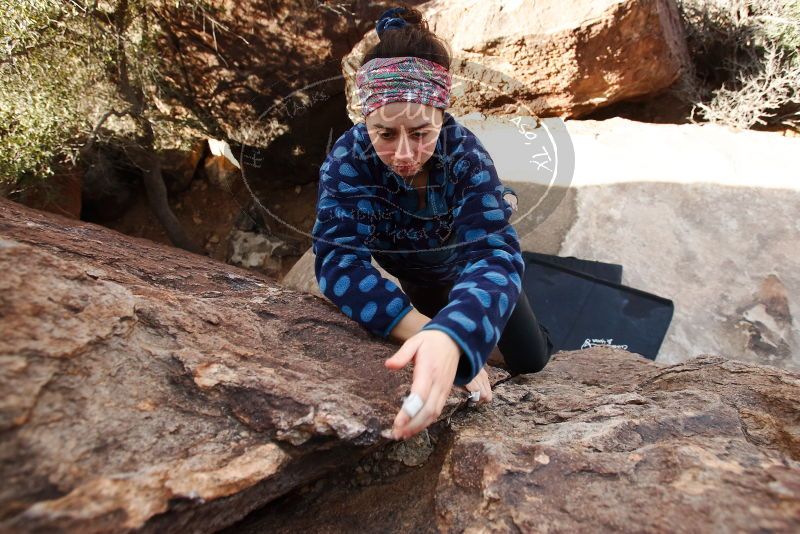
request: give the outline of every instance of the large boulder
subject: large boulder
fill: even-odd
[[[174,248],[39,211],[0,198],[0,450],[0,532],[115,532],[214,531],[239,519],[253,509],[337,467],[351,463],[374,447],[391,442],[386,435],[411,380],[409,369],[394,374],[382,364],[397,348],[368,334],[323,299],[279,287],[263,275]],[[461,400],[454,394],[441,417],[446,418]]]
[[[687,70],[690,61],[676,4],[673,0],[585,0],[525,2],[521,0],[433,0],[418,7],[429,21],[431,30],[451,45],[453,52],[453,111],[458,114],[479,111],[497,114],[579,117],[599,108],[621,100],[657,92],[671,85]],[[353,123],[362,120],[353,77],[365,53],[378,39],[375,31],[370,31],[341,62],[347,79],[348,111]]]
[[[496,400],[473,410],[454,389],[439,422],[413,440],[395,443],[386,434],[410,380],[410,372],[391,373],[382,364],[395,347],[368,334],[323,299],[276,286],[263,276],[177,249],[0,200],[0,429],[0,477],[0,530],[12,532],[212,532],[229,525],[265,504],[253,517],[266,517],[272,531],[320,530],[328,520],[350,531],[407,528],[420,531],[583,529],[660,530],[690,519],[704,531],[731,525],[741,531],[795,531],[800,525],[799,374],[706,356],[668,368],[621,350],[601,348],[557,354],[543,373],[512,378],[490,368]],[[311,515],[308,502],[293,508],[294,498],[316,494]]]
[[[507,381],[496,390],[497,400],[484,414],[462,412],[453,416],[454,441],[441,469],[435,495],[439,532],[487,531],[526,532],[660,532],[681,530],[754,532],[796,532],[800,527],[800,375],[765,366],[755,366],[711,356],[693,358],[681,365],[662,367],[611,349],[594,352],[576,352],[557,359],[541,374]]]
[[[674,300],[675,314],[657,360],[673,364],[697,353],[722,354],[730,358],[800,370],[800,339],[794,314],[800,310],[800,216],[800,186],[797,181],[800,164],[800,140],[769,132],[741,131],[713,125],[657,125],[616,119],[605,121],[566,121],[576,153],[574,221],[564,236],[559,254],[623,264],[623,283]],[[532,233],[522,243],[536,242]]]
[[[544,371],[503,381],[494,388],[494,401],[481,409],[455,411],[448,431],[432,432],[435,450],[423,466],[395,469],[390,458],[378,451],[362,459],[357,466],[293,492],[290,496],[263,508],[227,531],[289,533],[306,531],[368,533],[378,530],[412,532],[695,532],[797,532],[800,528],[800,375],[770,367],[731,361],[715,356],[701,356],[674,366],[664,367],[619,349],[596,347],[588,350],[558,353]]]

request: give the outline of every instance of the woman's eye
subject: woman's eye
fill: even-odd
[[[415,132],[411,135],[417,139],[421,139],[425,137],[427,134],[427,132]],[[381,139],[386,139],[386,140],[390,139],[394,137],[394,134],[382,133],[378,134]]]

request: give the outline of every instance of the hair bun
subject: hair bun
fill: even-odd
[[[407,25],[407,22],[399,15],[407,10],[403,7],[396,7],[387,10],[381,15],[378,21],[376,21],[376,32],[380,38],[384,32],[389,29],[399,29]]]

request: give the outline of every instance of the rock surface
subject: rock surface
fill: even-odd
[[[496,386],[492,403],[476,410],[460,410],[451,417],[449,431],[433,432],[436,449],[424,466],[389,471],[385,459],[376,453],[353,469],[345,470],[276,501],[230,529],[230,533],[285,532],[374,532],[377,525],[387,530],[417,532],[797,532],[800,527],[800,375],[767,366],[760,366],[704,355],[675,366],[662,366],[618,349],[596,347],[589,350],[558,353],[542,373],[508,379]]]
[[[617,119],[606,121],[565,121],[575,147],[575,218],[563,238],[559,254],[623,264],[623,283],[674,300],[675,314],[657,361],[673,364],[697,353],[722,354],[730,358],[800,370],[800,338],[794,316],[800,308],[800,195],[797,170],[800,166],[800,139],[769,132],[739,131],[712,125],[655,125]]]
[[[248,268],[254,268],[269,274],[280,273],[282,266],[283,258],[290,253],[285,242],[273,236],[269,236],[256,232],[250,232],[239,230],[233,230],[228,237],[230,253],[228,257],[228,263]]]
[[[575,157],[572,179],[558,178],[570,185],[566,195],[546,186],[552,175],[536,173],[514,124],[504,117],[464,116],[461,121],[480,138],[495,161],[502,180],[518,192],[520,210],[512,219],[524,250],[623,264],[623,284],[674,300],[675,313],[657,361],[673,364],[698,353],[722,354],[726,357],[800,370],[800,340],[794,315],[800,308],[800,263],[795,252],[800,246],[800,186],[797,179],[800,162],[800,140],[771,132],[745,131],[710,124],[698,125],[647,124],[618,118],[602,121],[569,120],[564,122]],[[540,151],[541,134],[531,145]],[[558,161],[559,172],[572,170]],[[539,204],[553,198],[559,205]]]
[[[658,92],[674,83],[690,64],[676,5],[673,0],[536,1],[506,0],[433,0],[417,7],[429,21],[430,30],[451,45],[455,61],[452,65],[454,113],[464,113],[478,110],[498,114],[516,113],[524,115],[578,117],[606,105],[628,98]],[[355,122],[361,120],[353,74],[357,69],[366,50],[377,42],[377,34],[371,30],[342,61],[347,83],[349,117]]]
[[[677,362],[696,352],[722,354],[740,360],[773,365],[789,369],[800,369],[800,340],[794,315],[800,308],[800,275],[797,251],[800,244],[800,192],[791,190],[727,187],[702,183],[690,185],[642,183],[628,183],[580,189],[576,200],[578,216],[565,239],[560,254],[623,264],[623,284],[672,299],[675,304],[674,316],[657,360],[664,363]]]
[[[492,370],[494,402],[468,410],[455,390],[439,422],[414,440],[395,444],[384,437],[409,382],[409,373],[391,373],[382,366],[395,347],[372,338],[323,299],[275,286],[262,276],[193,254],[0,200],[0,399],[0,474],[5,482],[0,493],[0,530],[86,532],[208,532],[224,528],[270,502],[230,531],[277,531],[374,531],[376,526],[424,531],[660,531],[691,524],[702,530],[795,532],[800,526],[800,374],[705,355],[668,368],[620,350],[601,348],[558,354],[542,373],[512,378]]]
[[[357,461],[360,456],[388,441],[381,433],[389,428],[410,382],[410,372],[392,373],[382,364],[397,348],[372,337],[322,299],[281,288],[261,275],[174,248],[31,209],[0,198],[0,424],[0,477],[0,531],[120,532],[125,531],[214,531],[239,519],[253,509],[337,467]],[[464,400],[453,394],[442,416],[446,417]]]
[[[507,381],[496,390],[497,402],[483,413],[457,413],[452,420],[455,440],[442,467],[435,496],[440,532],[482,531],[537,532],[662,532],[678,530],[756,532],[796,532],[800,527],[800,375],[768,367],[761,367],[704,355],[672,367],[661,367],[613,349],[597,349],[558,356],[542,374]]]

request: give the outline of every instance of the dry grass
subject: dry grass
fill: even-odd
[[[781,124],[789,127],[800,128],[800,0],[679,0],[679,6],[683,19],[690,51],[694,61],[693,72],[683,80],[677,91],[682,97],[693,104],[691,120],[701,119],[740,128]]]

